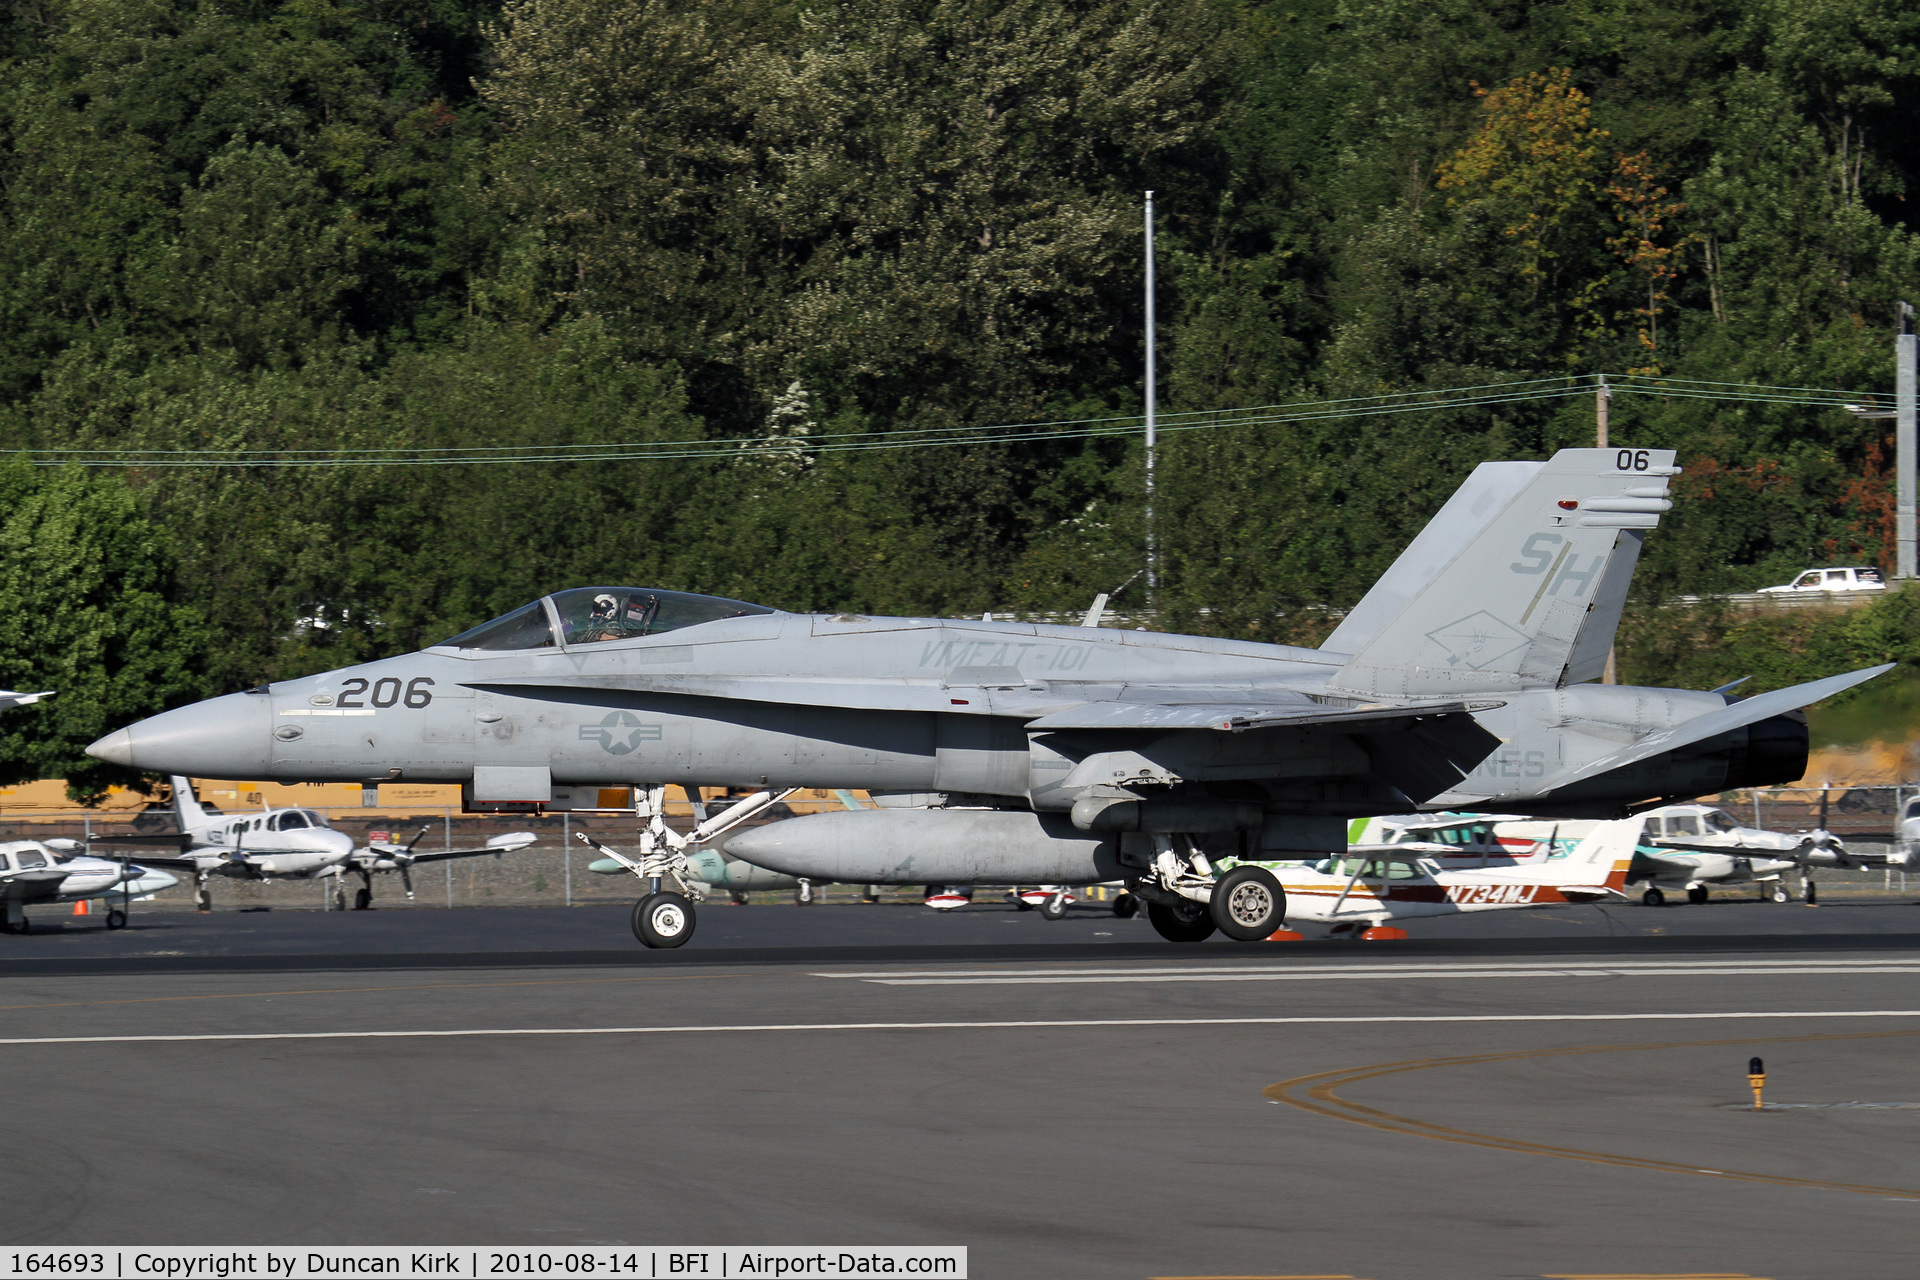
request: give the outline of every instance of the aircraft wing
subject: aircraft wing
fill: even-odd
[[[33,693],[25,693],[0,690],[0,711],[13,709],[21,706],[32,705],[44,698],[53,695],[55,691],[45,691]]]
[[[1132,700],[1089,702],[1029,720],[1028,729],[1158,729],[1203,728],[1238,732],[1253,728],[1324,725],[1373,731],[1389,729],[1424,718],[1471,713],[1504,705],[1497,701],[1477,702],[1447,701],[1398,706],[1379,704],[1346,707],[1313,702],[1223,704],[1179,701],[1151,702]],[[1179,689],[1164,690],[1171,700],[1180,697]]]
[[[192,846],[192,836],[186,833],[166,833],[115,835],[97,835],[90,837],[89,844],[125,845],[187,848]]]
[[[503,834],[492,838],[484,846],[409,853],[404,845],[370,842],[366,850],[355,852],[356,861],[371,853],[375,859],[403,860],[410,865],[414,864],[515,851],[535,843],[537,837],[535,833],[522,831]]]
[[[1751,697],[1682,723],[1553,780],[1554,789],[1559,789],[1777,715],[1797,710],[1891,670],[1896,664],[1889,663]]]
[[[1411,841],[1391,844],[1350,844],[1345,855],[1335,855],[1353,859],[1363,858],[1370,861],[1416,863],[1425,858],[1432,858],[1460,852],[1459,847],[1435,842]]]
[[[0,887],[19,885],[31,885],[64,880],[70,873],[66,870],[56,866],[26,868],[9,872],[0,872]]]

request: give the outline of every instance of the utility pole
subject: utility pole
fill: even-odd
[[[1605,373],[1598,376],[1595,408],[1596,418],[1596,448],[1605,449],[1609,444],[1609,419],[1611,395]],[[1615,647],[1611,643],[1600,682],[1610,685],[1617,683]]]
[[[1145,192],[1144,232],[1145,254],[1145,520],[1146,574],[1150,609],[1157,605],[1158,568],[1154,517],[1156,432],[1154,205],[1152,189]]]
[[[1897,579],[1912,579],[1920,575],[1916,562],[1916,364],[1920,339],[1912,332],[1913,306],[1905,301],[1898,303],[1898,333],[1896,338],[1897,496]]]

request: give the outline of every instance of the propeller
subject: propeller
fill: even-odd
[[[412,851],[431,828],[424,824],[396,859],[404,890],[409,900],[413,900],[415,896],[411,878]]]
[[[1820,793],[1817,824],[1816,828],[1806,834],[1801,846],[1803,850],[1816,849],[1831,853],[1841,843],[1828,828],[1830,795],[1828,788],[1823,786]]]

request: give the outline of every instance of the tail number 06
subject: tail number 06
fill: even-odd
[[[385,677],[371,683],[370,705],[376,708],[390,708],[403,701],[407,708],[418,709],[431,705],[432,695],[428,690],[436,683],[431,677],[417,677],[406,683],[403,697],[401,680],[393,677]],[[354,677],[343,682],[342,691],[336,704],[340,708],[357,709],[368,705],[360,700],[361,696],[368,693],[370,682],[364,678]]]
[[[1621,471],[1645,472],[1650,468],[1649,450],[1618,450],[1616,456],[1616,468]]]

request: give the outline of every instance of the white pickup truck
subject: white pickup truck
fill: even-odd
[[[1888,588],[1878,568],[1866,567],[1808,569],[1789,584],[1759,589],[1761,594],[1793,594],[1817,592],[1837,593],[1842,592],[1882,592]]]

